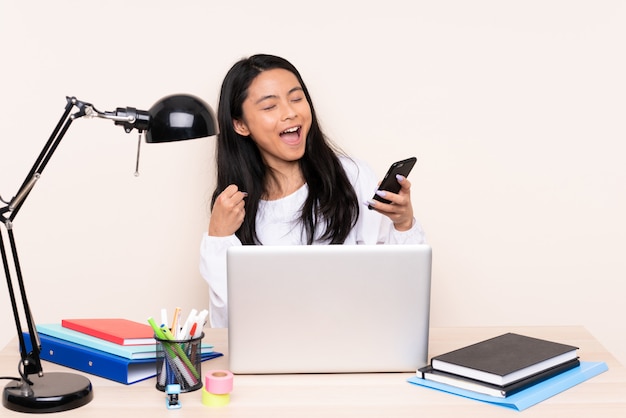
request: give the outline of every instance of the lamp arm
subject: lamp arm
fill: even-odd
[[[150,128],[150,116],[148,112],[129,107],[125,108],[118,108],[112,112],[100,112],[92,104],[78,100],[74,97],[66,97],[67,102],[65,110],[25,179],[15,196],[7,202],[0,197],[0,201],[7,205],[0,208],[0,220],[7,230],[13,265],[15,272],[22,302],[23,313],[26,319],[32,349],[30,353],[26,351],[18,307],[12,279],[8,252],[0,230],[0,250],[15,321],[20,347],[22,369],[21,373],[24,380],[29,383],[28,375],[33,374],[43,375],[40,357],[41,344],[28,302],[13,231],[13,221],[28,196],[41,176],[43,171],[74,120],[83,117],[96,117],[112,120],[117,125],[122,125],[127,133],[136,128],[141,132]]]
[[[66,97],[67,103],[64,112],[23,183],[14,198],[6,202],[0,196],[0,201],[5,202],[7,206],[0,208],[0,215],[11,211],[10,221],[14,219],[22,204],[40,177],[42,172],[69,128],[73,120],[83,117],[96,117],[111,120],[117,125],[122,125],[127,134],[136,128],[140,133],[149,129],[150,125],[150,116],[149,112],[130,107],[123,108],[119,107],[114,111],[103,112],[96,109],[92,104],[79,100],[75,97]],[[70,115],[73,108],[77,108],[76,112]]]
[[[77,101],[77,106],[79,106],[80,111],[73,115],[74,118],[82,116],[95,117],[102,118],[114,121],[115,125],[122,125],[127,133],[132,132],[132,129],[138,129],[140,132],[148,130],[150,126],[150,115],[148,111],[139,110],[133,107],[129,107],[123,108],[119,107],[114,111],[107,111],[103,112],[98,110],[92,104]]]
[[[118,108],[113,112],[97,112],[98,117],[112,120],[116,123],[114,124],[123,126],[126,132],[129,133],[133,129],[137,129],[141,132],[149,129],[150,125],[150,114],[146,111],[139,110],[132,107],[128,107],[124,108]]]
[[[4,240],[0,233],[0,251],[2,254],[3,265],[4,269],[15,321],[20,348],[21,364],[20,373],[25,382],[31,383],[27,375],[36,374],[43,377],[43,370],[40,357],[41,344],[32,315],[28,301],[18,257],[11,221],[6,224],[8,233],[11,251],[13,258],[24,313],[28,329],[32,350],[28,353],[26,349],[15,293],[12,282]]]
[[[84,103],[68,97],[65,109],[60,119],[15,196],[11,199],[5,207],[0,208],[0,220],[7,230],[12,259],[22,303],[23,313],[25,317],[31,342],[32,352],[27,352],[23,335],[19,312],[10,268],[8,252],[0,230],[0,247],[3,265],[12,306],[20,348],[21,362],[22,367],[20,373],[25,381],[29,383],[28,375],[34,374],[43,375],[40,357],[41,346],[28,301],[17,250],[13,229],[13,221],[25,200],[30,193],[74,119],[85,115],[90,105]],[[69,115],[74,107],[80,109],[73,115]]]
[[[51,134],[15,196],[9,202],[7,206],[0,209],[0,215],[10,211],[9,220],[13,220],[20,208],[22,204],[44,169],[61,140],[67,130],[72,120],[69,116],[74,104],[68,97],[67,103],[64,111],[56,126]]]

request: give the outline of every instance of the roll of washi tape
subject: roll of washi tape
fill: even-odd
[[[215,394],[208,392],[203,386],[202,391],[202,404],[206,406],[213,407],[217,407],[224,406],[228,404],[230,400],[230,393],[222,394]]]
[[[232,372],[225,370],[215,370],[209,372],[207,376],[205,376],[205,385],[206,391],[210,393],[219,395],[224,394],[228,394],[232,392],[233,386],[233,376]]]

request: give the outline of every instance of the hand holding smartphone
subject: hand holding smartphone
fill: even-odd
[[[416,157],[412,157],[407,159],[395,162],[391,165],[378,188],[380,190],[388,191],[393,193],[397,193],[400,191],[401,187],[396,177],[398,174],[404,177],[408,177],[409,174],[416,162]],[[381,197],[374,193],[373,199],[385,203],[390,203],[390,201]],[[372,205],[368,207],[372,210]]]

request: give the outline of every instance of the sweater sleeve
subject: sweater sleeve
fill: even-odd
[[[228,326],[227,291],[226,254],[228,248],[234,246],[242,245],[238,238],[234,235],[223,237],[216,237],[210,236],[205,232],[203,235],[200,248],[200,273],[209,286],[209,321],[212,327],[219,328]]]

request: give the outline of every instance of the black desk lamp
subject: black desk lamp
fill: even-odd
[[[12,257],[14,273],[17,279],[24,314],[27,324],[32,350],[27,352],[25,344],[7,250],[2,231],[0,231],[0,249],[19,340],[21,358],[18,365],[18,371],[21,377],[6,385],[3,392],[3,404],[6,408],[20,412],[39,413],[57,412],[77,408],[86,404],[93,399],[92,383],[84,376],[71,373],[43,373],[40,357],[41,346],[36,328],[28,302],[25,287],[19,262],[13,230],[13,221],[72,122],[82,116],[103,118],[113,120],[116,125],[122,125],[127,134],[136,128],[139,132],[139,144],[144,131],[147,143],[168,142],[216,135],[216,125],[212,110],[200,99],[187,95],[173,95],[161,99],[148,112],[129,107],[119,108],[112,112],[100,112],[90,104],[78,100],[74,97],[68,97],[65,111],[26,178],[15,196],[8,201],[0,199],[5,206],[0,207],[0,219],[6,228]],[[137,164],[139,160],[139,149],[138,147]]]

